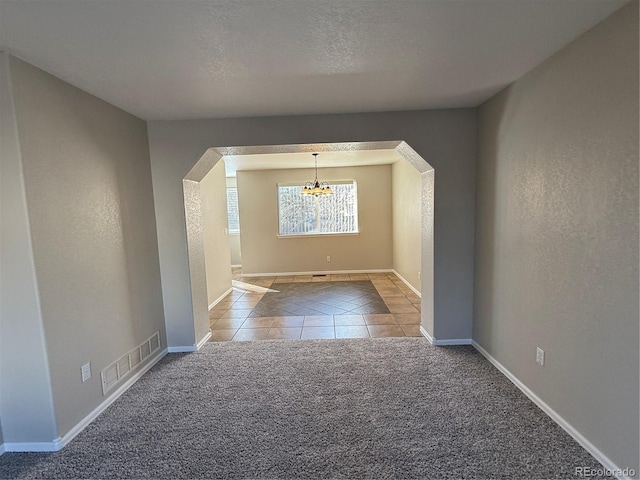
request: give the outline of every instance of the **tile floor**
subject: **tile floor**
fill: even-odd
[[[345,274],[317,276],[261,277],[243,277],[238,270],[234,270],[234,287],[232,292],[210,310],[209,315],[213,341],[237,341],[283,339],[316,339],[420,336],[420,298],[393,273],[357,274]]]

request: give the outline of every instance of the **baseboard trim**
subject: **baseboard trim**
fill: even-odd
[[[212,333],[210,329],[209,331],[196,345],[196,351],[201,349],[203,345],[204,345],[211,339],[212,335]]]
[[[475,341],[472,342],[473,347],[477,350],[532,401],[545,413],[573,438],[598,461],[607,469],[612,472],[621,472],[624,470],[619,467],[568,422],[539,397],[528,387]],[[619,476],[620,480],[632,479],[631,477]]]
[[[434,339],[426,329],[421,325],[419,329],[420,333],[426,338],[431,345],[435,344],[434,343]]]
[[[391,269],[372,269],[368,270],[344,270],[322,271],[291,272],[265,273],[255,273],[247,274],[243,273],[242,277],[261,277],[284,276],[320,275],[341,274],[350,274],[373,273],[391,273],[394,271]]]
[[[197,351],[197,346],[195,343],[194,345],[186,346],[180,346],[168,347],[168,353],[189,353]]]
[[[400,274],[395,270],[391,271],[409,288],[419,297],[421,298],[421,292],[414,287]]]
[[[83,430],[138,380],[168,353],[168,349],[165,348],[148,361],[140,370],[135,373],[118,388],[112,392],[109,396],[70,430],[64,435],[55,439],[50,442],[5,442],[3,447],[6,452],[52,452],[60,450],[65,446]]]
[[[434,339],[434,343],[433,344],[437,346],[443,346],[466,345],[472,345],[472,339],[458,338],[460,339],[446,339],[440,340]]]
[[[447,339],[439,340],[434,337],[421,325],[420,328],[420,333],[428,340],[431,345],[438,346],[468,345],[472,345],[472,339],[466,339],[462,338],[458,339]]]
[[[209,305],[208,308],[208,310],[210,310],[217,304],[225,298],[228,294],[232,292],[233,288],[231,287],[226,291]]]

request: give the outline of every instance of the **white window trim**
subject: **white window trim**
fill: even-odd
[[[281,239],[296,238],[325,237],[329,236],[333,237],[340,236],[355,236],[360,235],[361,231],[360,227],[359,204],[357,182],[354,178],[349,180],[336,180],[326,181],[330,185],[335,185],[346,184],[353,185],[355,189],[356,201],[356,220],[355,225],[356,231],[352,232],[329,232],[323,233],[315,232],[303,234],[280,234],[280,206],[279,187],[296,187],[303,188],[305,184],[298,182],[286,182],[277,183],[276,188],[277,216],[277,220],[276,237]]]

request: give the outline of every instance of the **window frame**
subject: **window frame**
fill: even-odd
[[[356,231],[352,232],[320,232],[306,233],[284,234],[280,232],[281,223],[280,206],[280,187],[298,187],[301,191],[305,183],[297,182],[277,182],[276,187],[277,219],[277,238],[284,238],[282,239],[293,238],[326,237],[329,236],[333,237],[342,236],[355,236],[360,235],[359,212],[359,200],[358,195],[357,180],[353,179],[345,180],[333,180],[325,182],[332,187],[341,184],[353,185],[355,197],[355,225]],[[318,203],[322,197],[311,196],[316,204],[316,219],[318,219]]]
[[[226,189],[227,213],[227,230],[229,235],[240,235],[240,226],[239,203],[238,190],[237,186],[227,186]],[[237,217],[237,221],[238,229],[232,229],[229,220],[230,216],[229,201],[229,190],[235,190],[236,206]]]

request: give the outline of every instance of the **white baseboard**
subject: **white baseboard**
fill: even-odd
[[[194,345],[184,346],[180,346],[168,347],[168,353],[188,353],[197,351],[197,346],[195,343]]]
[[[210,329],[209,331],[196,345],[196,350],[200,350],[200,348],[210,340],[212,336],[212,333]]]
[[[243,277],[260,277],[283,276],[291,276],[314,275],[346,274],[373,273],[391,273],[394,271],[391,269],[375,269],[371,270],[344,270],[322,271],[291,272],[265,273],[257,273],[247,274],[243,273]]]
[[[435,344],[434,343],[434,339],[426,329],[421,325],[419,329],[421,334],[428,340],[431,345]]]
[[[232,292],[233,288],[231,287],[226,291],[209,305],[208,308],[208,310],[210,310],[217,304],[225,298],[228,294]]]
[[[238,264],[236,265],[232,264],[231,267],[233,268],[237,268],[242,267],[242,264]]]
[[[51,452],[60,450],[65,446],[114,402],[140,378],[168,353],[168,349],[164,349],[154,356],[150,361],[134,374],[117,389],[112,393],[91,412],[63,436],[55,439],[50,442],[5,442],[3,446],[4,451],[9,452]]]
[[[409,288],[419,297],[421,298],[421,292],[414,287],[401,275],[395,270],[391,271]]]
[[[472,339],[458,338],[460,339],[447,339],[439,340],[434,338],[434,340],[433,344],[437,346],[442,346],[465,345],[471,345],[472,343]]]
[[[622,470],[602,452],[568,422],[547,404],[505,367],[493,357],[482,347],[476,342],[472,340],[472,345],[491,363],[528,397],[532,401],[572,437],[607,469],[612,472],[622,472]],[[623,480],[631,477],[620,476],[619,479]]]
[[[465,345],[472,345],[472,339],[463,339],[465,338],[457,339],[447,339],[439,340],[434,337],[421,325],[420,328],[420,332],[429,342],[431,344],[435,346],[442,346]]]

